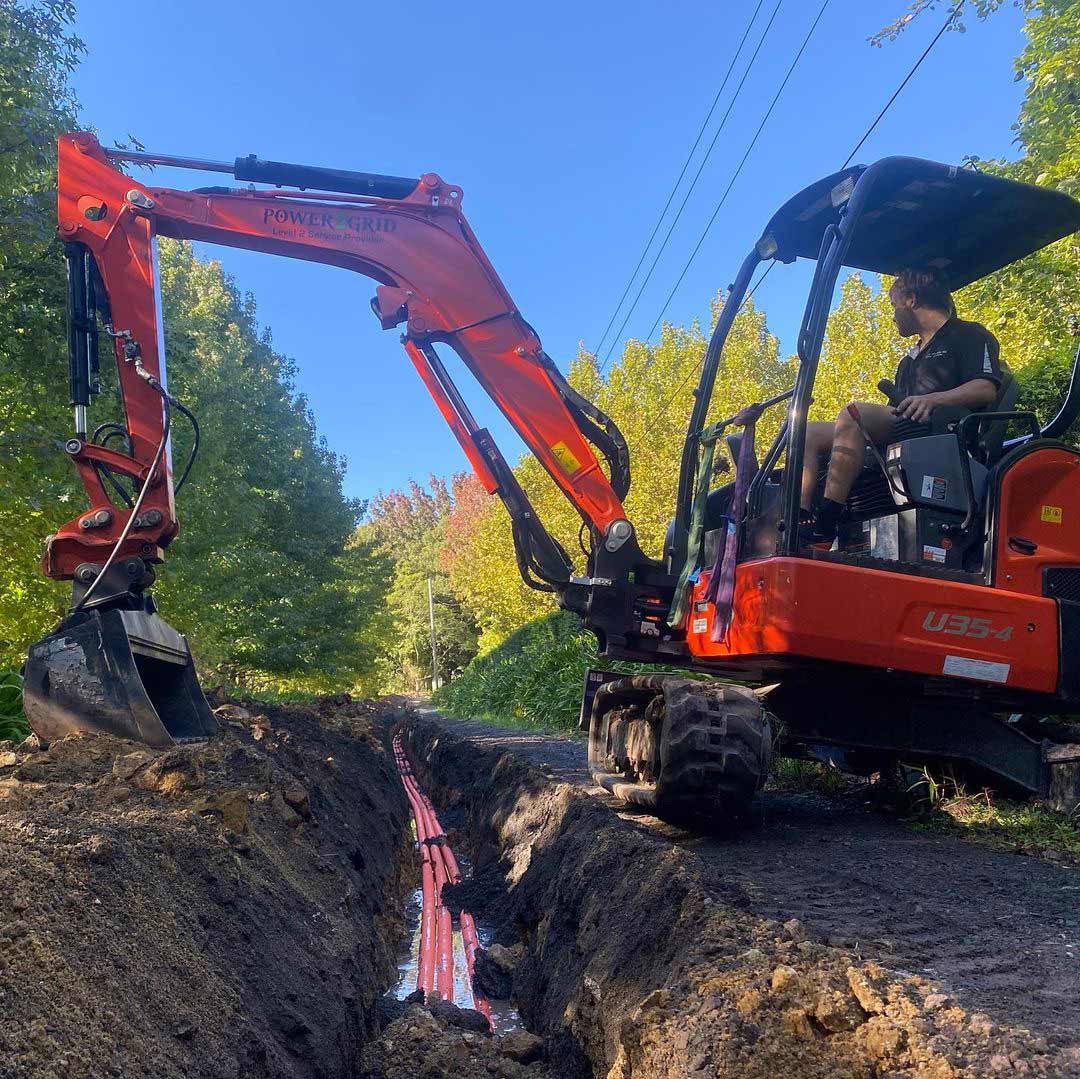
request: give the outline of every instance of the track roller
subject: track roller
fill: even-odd
[[[644,808],[675,824],[696,827],[730,827],[746,815],[754,796],[764,782],[772,762],[774,720],[751,689],[724,683],[696,681],[676,675],[630,676],[606,683],[597,690],[590,715],[589,764],[594,781],[623,801]]]

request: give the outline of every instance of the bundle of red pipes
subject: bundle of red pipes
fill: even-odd
[[[399,734],[393,738],[393,748],[396,762],[413,815],[422,863],[422,902],[418,986],[426,995],[434,991],[450,1002],[454,1001],[453,929],[451,912],[442,901],[442,885],[461,881],[460,869],[430,802],[413,775]],[[490,1007],[486,998],[477,992],[474,982],[475,957],[480,943],[472,914],[462,911],[459,920],[466,961],[466,974],[474,1008],[483,1013],[492,1025]]]

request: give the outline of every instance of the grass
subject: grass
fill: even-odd
[[[787,793],[814,793],[829,797],[836,797],[866,785],[864,781],[820,761],[781,757],[775,759],[773,769],[768,781],[768,789]]]
[[[590,664],[599,666],[593,636],[582,631],[575,615],[559,612],[526,625],[489,653],[476,658],[448,684],[434,694],[433,703],[447,713],[460,718],[472,718],[543,730],[566,731],[576,728],[585,673]]]
[[[15,670],[0,671],[0,740],[20,741],[28,736],[30,732],[22,707],[22,678]]]
[[[475,658],[468,667],[433,695],[433,703],[448,715],[564,734],[577,729],[585,675],[589,668],[631,673],[672,671],[687,675],[677,668],[608,661],[598,656],[594,635],[582,629],[578,617],[570,612],[558,612],[523,626],[488,654]]]
[[[872,783],[815,761],[782,758],[777,760],[768,787],[772,790],[838,797],[860,790],[881,807],[898,814],[917,831],[947,834],[992,846],[996,849],[1080,865],[1080,809],[1065,815],[1035,801],[1018,801],[1004,797],[987,788],[970,791],[950,774],[935,776],[926,771],[899,767],[894,775],[877,776]]]
[[[938,785],[929,809],[912,819],[916,828],[962,836],[1004,850],[1080,865],[1080,809],[1064,815],[1036,802],[1020,802],[1001,797],[987,789],[969,793],[960,785],[948,781]]]

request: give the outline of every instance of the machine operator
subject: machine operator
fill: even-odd
[[[863,426],[876,444],[882,445],[931,433],[929,419],[938,406],[961,406],[978,412],[995,403],[1002,380],[998,341],[982,324],[958,319],[951,294],[935,271],[924,269],[901,270],[888,292],[896,328],[901,337],[918,337],[899,363],[894,380],[900,400],[897,406],[856,402]],[[803,546],[829,546],[836,538],[839,519],[850,490],[864,463],[866,451],[865,436],[845,406],[834,423],[816,421],[807,423],[801,494],[800,537]],[[828,454],[829,462],[823,500],[815,507],[821,459]]]

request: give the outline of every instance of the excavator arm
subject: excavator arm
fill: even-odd
[[[511,515],[519,566],[527,582],[565,595],[574,571],[564,550],[544,529],[489,433],[478,426],[433,347],[444,342],[455,351],[574,506],[608,556],[620,551],[620,562],[642,557],[622,505],[630,480],[625,442],[614,423],[570,387],[519,312],[461,212],[462,190],[429,173],[415,180],[239,158],[232,165],[103,149],[93,134],[62,135],[58,148],[58,221],[69,265],[71,380],[76,432],[65,444],[86,489],[91,507],[49,536],[42,568],[51,577],[91,583],[114,547],[118,558],[157,562],[178,531],[169,458],[161,452],[170,411],[153,240],[158,236],[197,240],[340,266],[378,281],[372,307],[383,329],[404,325],[404,347],[487,492],[500,494]],[[124,446],[109,445],[117,429],[87,434],[87,407],[97,387],[96,355],[99,325],[113,338],[126,421]],[[222,187],[186,191],[145,186],[115,167],[123,159],[232,173],[235,179],[279,184],[278,190]],[[136,487],[149,481],[141,506],[116,506],[103,481],[124,477]],[[593,446],[605,457],[610,477],[600,468]]]
[[[159,616],[149,587],[178,528],[168,437],[174,415],[184,415],[198,433],[196,417],[168,390],[157,273],[156,236],[211,242],[340,266],[377,281],[372,307],[383,329],[404,326],[401,342],[487,492],[499,495],[509,512],[519,569],[529,585],[555,593],[561,606],[578,612],[609,649],[660,647],[674,581],[642,554],[621,502],[631,483],[626,445],[615,424],[567,383],[515,306],[461,212],[462,190],[429,173],[417,179],[332,170],[242,158],[226,164],[103,149],[93,134],[62,135],[58,148],[58,219],[68,267],[70,382],[76,432],[64,445],[84,484],[91,506],[48,537],[42,567],[49,577],[73,580],[73,606],[58,628],[30,647],[24,678],[24,708],[33,729],[45,743],[76,730],[104,731],[160,746],[211,735],[218,726],[201,690],[187,640]],[[544,528],[489,432],[478,425],[435,349],[445,343],[455,351],[578,511],[591,538],[586,575],[577,577],[566,551]],[[116,166],[126,160],[226,173],[252,186],[176,190],[139,184]],[[98,355],[103,333],[112,339],[125,420],[89,427],[89,407],[100,386]]]

